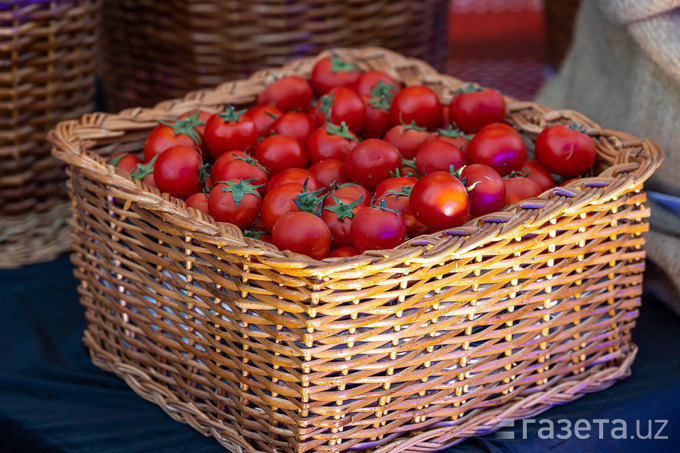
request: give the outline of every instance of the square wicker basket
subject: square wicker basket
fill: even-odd
[[[96,114],[60,124],[50,135],[54,155],[68,164],[74,228],[73,261],[88,324],[84,340],[95,364],[120,376],[141,396],[161,406],[170,415],[238,452],[334,452],[363,449],[384,453],[436,451],[468,437],[493,431],[509,420],[527,417],[609,386],[628,375],[637,350],[630,337],[640,305],[647,209],[642,184],[662,162],[662,152],[655,143],[605,129],[573,111],[556,111],[508,98],[508,121],[523,135],[530,150],[537,134],[548,124],[579,122],[598,145],[597,177],[580,179],[471,222],[459,228],[415,238],[395,249],[369,252],[350,258],[315,261],[242,236],[238,228],[218,222],[105,163],[111,153],[140,150],[146,135],[158,119],[169,119],[198,107],[219,109],[228,104],[251,104],[272,71],[308,75],[316,59],[309,58],[207,91],[198,91],[149,109],[130,109],[116,115]],[[407,84],[424,83],[438,92],[445,103],[463,82],[437,73],[425,63],[379,48],[335,49],[365,68],[382,69]]]

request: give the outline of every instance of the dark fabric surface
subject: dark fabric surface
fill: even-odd
[[[56,261],[0,272],[1,299],[0,304],[0,452],[187,452],[225,452],[213,438],[206,438],[188,426],[174,421],[159,408],[136,395],[122,380],[93,366],[81,341],[85,323],[68,257],[63,256]],[[680,348],[680,320],[653,298],[645,297],[633,338],[639,349],[632,376],[608,389],[563,406],[558,406],[537,417],[539,421],[528,426],[526,439],[522,439],[522,423],[487,436],[469,439],[446,452],[536,452],[548,450],[556,452],[590,451],[677,451],[680,446]],[[589,420],[591,426],[589,439],[570,438],[565,440],[555,438],[566,423],[563,419],[573,422],[579,419]],[[653,436],[663,424],[657,420],[668,420],[660,435],[669,439],[630,439],[631,435],[637,437],[636,420],[640,421],[640,434],[645,435],[651,420]],[[611,433],[614,419],[626,420],[628,429],[626,440],[613,439]],[[539,438],[539,429],[547,427],[546,418],[555,423],[553,440]],[[603,424],[603,437],[599,437],[597,419],[610,420]]]

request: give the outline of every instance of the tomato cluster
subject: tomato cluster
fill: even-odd
[[[581,131],[561,125],[546,127],[535,142],[535,159],[528,158],[524,140],[515,129],[505,122],[506,108],[503,96],[497,90],[468,86],[456,92],[449,105],[443,105],[434,90],[424,85],[403,86],[388,74],[376,70],[362,71],[353,63],[334,55],[318,60],[309,79],[289,74],[275,79],[262,90],[254,106],[240,110],[231,105],[216,114],[198,110],[167,122],[162,122],[147,136],[142,159],[132,154],[112,156],[110,163],[132,173],[133,177],[185,201],[187,205],[242,229],[246,236],[270,242],[280,248],[319,259],[350,256],[369,250],[394,248],[408,239],[422,234],[457,227],[472,218],[497,211],[504,206],[537,195],[555,186],[556,182],[588,172],[595,160],[594,142]]]

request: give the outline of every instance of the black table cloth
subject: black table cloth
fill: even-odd
[[[0,452],[75,452],[88,453],[127,452],[227,452],[215,439],[204,437],[189,426],[174,421],[158,407],[136,395],[123,381],[91,364],[88,354],[81,341],[85,323],[68,257],[64,255],[55,261],[12,270],[0,271],[1,300],[0,305]],[[446,452],[536,452],[549,450],[554,452],[595,451],[679,451],[680,444],[680,320],[651,296],[645,296],[633,338],[639,349],[632,376],[603,391],[589,395],[569,404],[555,407],[536,417],[536,422],[527,425],[525,437],[522,421],[491,435],[469,439]],[[620,422],[613,423],[615,419],[623,420],[627,427],[626,439],[621,439]],[[578,422],[581,429],[577,438],[573,426]],[[649,433],[653,439],[639,439]],[[552,437],[549,429],[550,422],[553,426]]]

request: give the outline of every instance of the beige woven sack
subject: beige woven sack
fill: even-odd
[[[572,46],[556,77],[539,94],[536,101],[549,107],[575,109],[608,128],[624,130],[635,135],[652,139],[661,145],[666,157],[662,166],[646,184],[646,188],[680,197],[680,0],[584,0],[577,17]],[[651,232],[647,235],[648,270],[645,280],[646,290],[655,293],[680,315],[680,217],[671,210],[650,200],[652,207]]]

